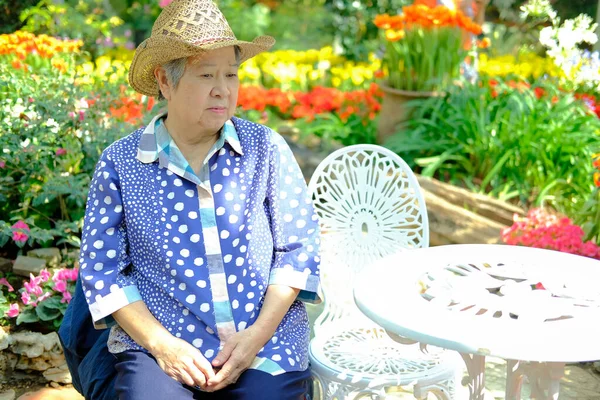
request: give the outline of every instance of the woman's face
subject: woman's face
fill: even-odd
[[[237,103],[239,85],[238,72],[239,65],[236,59],[233,46],[220,49],[212,50],[205,54],[188,59],[184,73],[176,89],[170,89],[168,107],[169,117],[175,116],[184,126],[197,126],[201,132],[216,133],[234,114]]]

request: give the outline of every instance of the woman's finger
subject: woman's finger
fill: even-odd
[[[178,381],[192,387],[196,385],[193,378],[190,375],[185,369],[181,368],[180,368],[177,373],[178,373]]]
[[[195,366],[203,373],[205,377],[205,381],[207,381],[215,376],[215,373],[211,364],[206,358],[202,356],[200,352],[198,352],[198,354],[194,356],[193,361]]]
[[[237,343],[232,340],[228,340],[212,362],[212,365],[216,367],[220,367],[221,366],[228,361],[232,353],[235,348]]]
[[[204,372],[197,367],[193,359],[190,359],[189,363],[185,365],[186,371],[190,376],[194,382],[193,386],[197,386],[204,387],[206,384],[206,378]]]

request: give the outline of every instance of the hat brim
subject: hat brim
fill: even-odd
[[[176,59],[199,55],[211,50],[232,46],[240,46],[240,64],[262,52],[267,51],[274,45],[275,39],[269,36],[260,36],[250,42],[235,40],[227,40],[199,45],[193,45],[171,37],[164,37],[151,37],[147,39],[138,46],[129,69],[128,81],[132,88],[142,94],[155,97],[159,95],[159,88],[154,75],[155,68],[168,62]]]

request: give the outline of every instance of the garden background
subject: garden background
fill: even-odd
[[[600,259],[600,57],[595,50],[597,1],[492,0],[486,7],[482,34],[475,37],[460,75],[438,95],[412,101],[412,116],[384,141],[378,140],[378,121],[384,96],[380,87],[391,77],[382,64],[390,39],[374,24],[378,15],[398,15],[412,0],[353,1],[349,0],[225,0],[217,2],[239,39],[248,40],[265,33],[278,39],[273,50],[242,64],[238,115],[290,134],[289,139],[321,155],[341,146],[378,142],[402,156],[417,173],[523,209],[526,216],[516,216],[512,226],[496,235],[507,244],[550,248]],[[8,333],[26,329],[47,333],[57,330],[73,291],[84,211],[90,176],[103,149],[148,121],[164,104],[134,92],[127,84],[127,72],[136,46],[149,35],[153,22],[169,0],[0,0],[0,323]]]

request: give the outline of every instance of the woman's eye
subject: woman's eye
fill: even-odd
[[[210,74],[204,74],[200,76],[204,78],[209,78],[213,76]]]
[[[238,75],[234,73],[232,74],[228,74],[229,77],[235,77]]]

